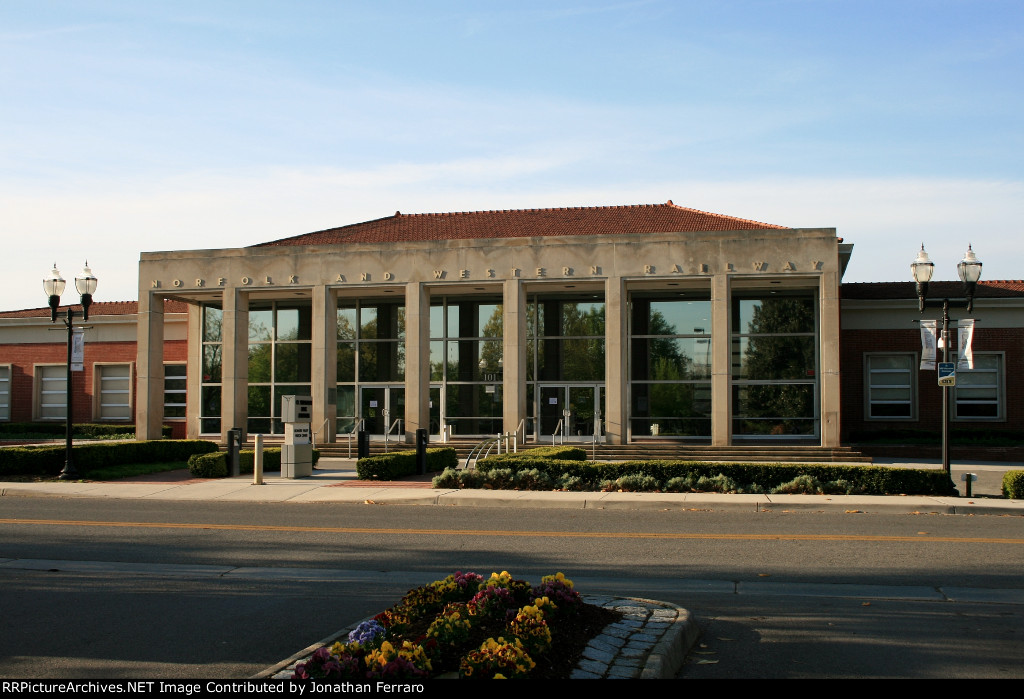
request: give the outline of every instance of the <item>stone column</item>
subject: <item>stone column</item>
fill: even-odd
[[[322,284],[312,288],[312,330],[311,365],[312,428],[315,441],[319,443],[335,443],[337,408],[337,310],[336,293]]]
[[[188,309],[188,323],[187,336],[188,340],[186,374],[186,435],[188,439],[199,439],[201,432],[202,385],[203,357],[203,305],[189,304]]]
[[[526,389],[527,369],[527,310],[526,295],[519,279],[507,279],[503,285],[503,344],[502,348],[503,412],[503,430],[508,433],[517,430],[520,423],[527,415],[527,393]],[[520,432],[519,438],[525,436]]]
[[[835,272],[825,272],[821,275],[819,294],[820,316],[819,340],[820,372],[819,382],[821,394],[821,445],[827,447],[840,446],[840,383],[839,368],[840,318],[839,275]]]
[[[228,430],[237,427],[242,429],[244,439],[247,432],[248,392],[248,292],[230,287],[224,289],[223,306],[222,354],[223,358],[222,373],[221,440],[226,443]]]
[[[429,391],[430,381],[430,298],[428,290],[419,282],[409,282],[405,288],[406,305],[405,312],[406,351],[405,380],[405,437],[407,442],[415,443],[416,429],[430,429]]]
[[[140,289],[137,319],[137,353],[136,364],[137,380],[136,403],[136,440],[153,440],[162,438],[162,431],[164,399],[164,371],[163,367],[164,329],[164,301],[161,297]]]
[[[712,444],[716,446],[727,446],[731,444],[732,426],[731,381],[731,336],[730,315],[731,305],[730,296],[731,290],[730,279],[727,274],[716,274],[712,277],[711,290],[712,317],[711,321],[712,333]]]
[[[627,382],[628,302],[625,282],[620,277],[611,277],[606,281],[605,298],[605,429],[606,441],[610,444],[626,444],[628,440]]]

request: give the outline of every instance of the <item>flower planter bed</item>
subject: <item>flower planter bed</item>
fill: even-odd
[[[505,572],[492,574],[488,580],[474,573],[458,573],[410,591],[399,603],[352,630],[346,641],[319,648],[307,662],[296,664],[293,679],[315,679],[319,682],[341,682],[361,680],[420,680],[442,677],[477,679],[508,678],[552,679],[568,678],[590,639],[623,616],[617,611],[585,604],[562,573],[544,577],[536,587]]]

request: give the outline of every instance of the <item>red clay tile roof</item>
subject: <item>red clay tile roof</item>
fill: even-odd
[[[666,204],[545,209],[507,210],[422,214],[401,214],[336,228],[304,234],[256,245],[251,247],[280,246],[331,245],[350,243],[377,243],[384,242],[566,236],[773,229],[782,229],[786,227],[675,206],[670,199]]]
[[[117,301],[115,302],[93,302],[90,307],[90,317],[103,316],[132,315],[138,313],[138,301]],[[0,312],[0,318],[15,318],[50,317],[50,307],[41,308]],[[164,313],[186,313],[188,306],[183,301],[165,300]],[[63,305],[58,308],[58,316],[66,313],[68,306]],[[78,311],[82,308],[77,304],[70,307]]]
[[[917,299],[915,282],[899,282],[843,283],[841,289],[841,298],[848,299],[881,300],[886,299]],[[1024,297],[1024,281],[1016,280],[983,280],[978,282],[974,298],[1001,298]],[[928,299],[957,298],[964,298],[963,285],[960,281],[934,281],[929,284]]]

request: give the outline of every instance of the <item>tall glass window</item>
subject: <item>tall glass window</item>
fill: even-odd
[[[527,316],[527,432],[538,438],[558,432],[570,438],[587,439],[602,430],[605,371],[605,303],[601,295],[583,295],[533,296],[528,299]]]
[[[672,297],[661,295],[633,295],[631,299],[630,332],[630,419],[632,437],[675,437],[711,439],[711,305],[709,292],[693,292]]]
[[[387,409],[391,420],[404,418],[404,402],[406,318],[404,305],[393,301],[371,300],[339,301],[337,312],[337,434],[348,433],[354,429],[358,418],[367,420],[366,430],[377,433],[387,428],[374,424],[381,418],[383,409]]]
[[[443,412],[438,412],[437,419],[452,427],[455,435],[474,435],[499,433],[502,429],[503,335],[503,308],[499,297],[474,298],[442,297],[432,301],[430,325],[430,352],[431,380],[443,405]],[[432,407],[432,423],[435,412]]]
[[[311,395],[311,364],[312,352],[311,307],[310,303],[272,302],[264,306],[250,305],[248,329],[249,338],[248,357],[248,433],[278,434],[283,432],[283,425],[280,420],[281,395]]]
[[[812,291],[734,296],[732,303],[732,374],[733,434],[737,436],[792,437],[810,437],[818,435],[818,349],[816,299]]]
[[[222,333],[223,312],[219,305],[203,305],[202,310],[202,373],[200,385],[201,400],[200,409],[200,433],[205,434],[220,434],[221,428]]]

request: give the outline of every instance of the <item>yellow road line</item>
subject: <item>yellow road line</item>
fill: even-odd
[[[49,525],[107,527],[282,532],[310,532],[343,534],[443,535],[498,537],[598,538],[619,539],[714,540],[754,541],[758,540],[880,542],[928,542],[1009,544],[1024,545],[1024,539],[914,535],[885,536],[873,535],[786,534],[660,533],[536,531],[382,528],[291,526],[200,523],[137,522],[0,518],[0,524]]]

